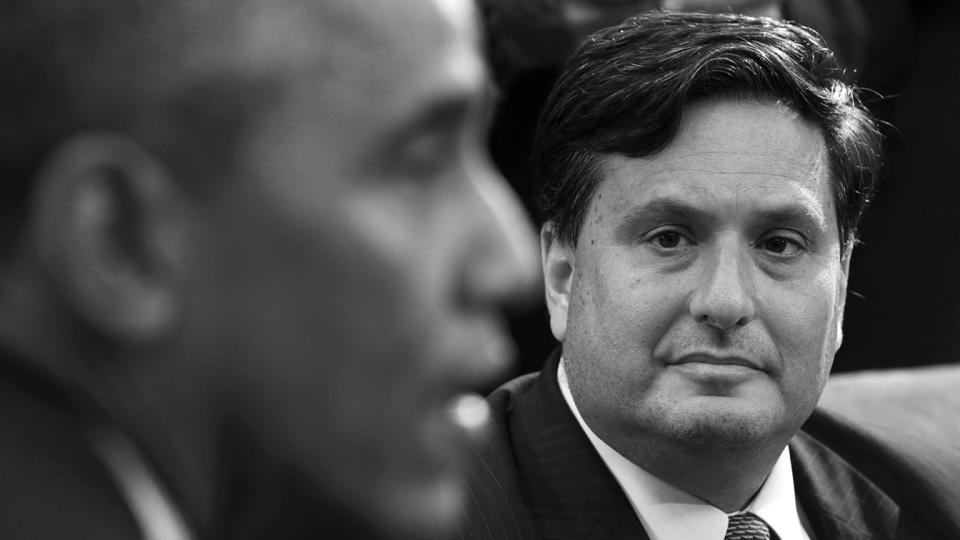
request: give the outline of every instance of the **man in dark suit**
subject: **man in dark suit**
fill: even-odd
[[[542,264],[552,332],[562,345],[539,374],[509,382],[489,397],[494,413],[486,442],[476,449],[475,466],[467,477],[472,505],[460,535],[467,538],[649,538],[654,540],[758,538],[789,540],[855,538],[954,538],[960,535],[960,450],[929,447],[905,437],[883,441],[815,408],[840,343],[847,280],[858,221],[872,194],[879,165],[879,135],[855,90],[841,81],[830,51],[814,32],[785,22],[732,15],[651,13],[595,34],[572,55],[541,115],[534,161],[543,186],[546,221],[541,233]]]
[[[489,84],[470,0],[325,0],[231,1],[34,0],[5,2],[0,10],[0,156],[0,249],[0,538],[361,538],[382,532],[408,539],[450,531],[462,508],[456,466],[484,401],[465,393],[501,370],[510,350],[498,310],[536,280],[534,238],[516,203],[484,155],[483,131]]]

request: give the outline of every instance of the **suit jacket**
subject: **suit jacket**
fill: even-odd
[[[85,428],[88,424],[72,402],[64,397],[64,393],[39,375],[0,355],[0,434],[0,538],[45,540],[49,539],[86,538],[126,540],[141,538],[139,526],[112,477],[101,460],[92,450]]]
[[[0,539],[31,540],[94,539],[99,540],[134,540],[144,538],[144,532],[101,457],[93,449],[88,428],[111,420],[82,389],[68,387],[53,376],[0,347]],[[379,538],[360,516],[314,495],[315,489],[304,481],[301,474],[275,462],[266,451],[240,440],[242,435],[230,433],[222,435],[230,441],[222,445],[229,451],[218,457],[224,476],[218,486],[223,493],[221,507],[216,510],[215,523],[200,528],[182,503],[177,506],[196,539],[256,539]]]
[[[492,416],[483,440],[474,450],[471,466],[463,479],[468,489],[467,517],[459,529],[461,539],[647,539],[647,535],[621,488],[593,447],[562,398],[556,377],[560,351],[554,352],[539,375],[532,373],[509,382],[489,395]],[[833,414],[818,409],[789,444],[798,499],[818,540],[853,539],[960,539],[960,449],[928,447],[922,441],[892,437],[887,441],[862,432]]]

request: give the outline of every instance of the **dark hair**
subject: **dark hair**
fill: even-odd
[[[573,245],[577,240],[590,201],[599,183],[597,155],[615,153],[633,157],[649,157],[664,149],[676,136],[684,108],[692,103],[711,97],[752,97],[762,101],[779,100],[822,129],[829,155],[842,251],[855,238],[858,221],[873,193],[880,166],[880,135],[871,117],[859,100],[856,89],[841,80],[842,73],[831,51],[814,31],[788,22],[729,14],[677,13],[653,11],[594,34],[573,53],[547,101],[540,119],[535,142],[534,165],[542,190],[542,208],[557,240]]]
[[[212,182],[202,181],[233,162],[232,150],[255,110],[261,107],[267,87],[238,70],[220,66],[201,66],[188,61],[200,40],[208,38],[210,28],[223,28],[229,18],[221,16],[215,24],[197,20],[200,16],[183,1],[141,2],[126,0],[11,0],[0,7],[0,67],[5,75],[0,88],[0,214],[0,252],[12,242],[28,210],[34,177],[53,150],[72,136],[85,131],[106,131],[131,137],[161,158],[188,191],[207,192]]]

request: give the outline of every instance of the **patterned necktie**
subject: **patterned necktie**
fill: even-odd
[[[760,517],[748,512],[744,512],[730,515],[727,530],[723,540],[771,540],[771,532],[767,524]]]

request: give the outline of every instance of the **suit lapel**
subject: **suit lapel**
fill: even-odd
[[[90,419],[86,411],[94,408],[79,389],[71,388],[17,356],[0,350],[0,480],[0,538],[77,538],[122,539],[141,538],[139,525],[116,482],[102,460],[91,447],[87,429]]]
[[[519,396],[510,412],[509,422],[521,485],[535,522],[543,538],[593,539],[618,538],[647,539],[646,534],[622,490],[585,435],[563,399],[556,377],[560,353],[558,349],[551,356],[529,391]]]
[[[536,527],[544,539],[586,539],[595,540],[624,538],[647,539],[647,535],[619,485],[585,435],[563,399],[556,377],[560,350],[551,355],[540,374],[527,391],[520,394],[508,409],[508,423],[520,486]],[[900,515],[899,505],[879,487],[855,469],[842,457],[801,430],[790,443],[795,488],[800,504],[807,516],[816,538],[820,540],[891,540],[897,537]]]
[[[853,539],[887,540],[895,538],[899,516],[899,507],[891,498],[838,455],[802,431],[789,443],[793,466],[795,490],[817,538],[842,540]]]

